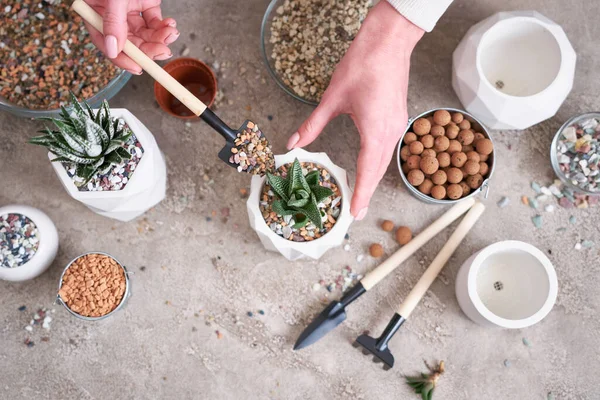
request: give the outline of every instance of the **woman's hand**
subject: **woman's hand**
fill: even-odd
[[[121,52],[127,39],[131,41],[151,58],[157,60],[164,60],[170,58],[172,54],[168,46],[178,38],[180,33],[176,28],[176,21],[171,18],[163,19],[160,7],[161,0],[84,0],[91,6],[103,17],[103,35],[86,22],[86,26],[93,42],[115,65],[137,75],[142,74],[142,69],[131,59]]]
[[[370,200],[392,157],[396,145],[407,124],[407,94],[411,53],[424,31],[407,20],[385,1],[381,1],[369,13],[351,46],[337,67],[329,86],[325,92],[319,105],[288,142],[288,149],[306,146],[316,139],[328,122],[340,114],[349,114],[358,129],[361,140],[361,147],[358,159],[356,184],[351,206],[351,213],[358,221],[366,215]]]

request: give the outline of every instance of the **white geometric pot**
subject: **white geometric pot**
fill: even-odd
[[[532,11],[499,12],[471,27],[454,52],[453,57],[453,74],[452,81],[455,92],[466,109],[491,129],[525,129],[551,117],[555,114],[571,90],[574,78],[576,59],[576,54],[565,33],[561,27],[538,12]]]
[[[531,245],[520,241],[502,241],[488,246],[472,256],[461,266],[456,279],[456,295],[461,309],[471,320],[481,325],[513,329],[525,328],[542,320],[551,310],[556,300],[558,289],[556,273],[550,261],[543,252]]]
[[[29,206],[19,205],[8,205],[0,208],[0,215],[11,214],[20,214],[25,216],[31,220],[35,225],[38,231],[38,236],[39,242],[37,250],[31,259],[22,265],[14,268],[10,268],[0,267],[0,279],[10,281],[23,281],[35,278],[44,272],[54,260],[58,250],[58,234],[55,226],[48,216],[40,210]]]
[[[272,231],[263,218],[259,205],[261,194],[265,181],[265,177],[253,176],[251,182],[250,193],[247,203],[250,225],[256,232],[263,245],[267,250],[281,253],[287,259],[291,261],[306,257],[318,259],[328,250],[342,244],[353,218],[350,212],[350,203],[352,196],[352,192],[349,186],[346,171],[333,163],[325,153],[313,153],[300,149],[295,149],[285,154],[275,156],[276,167],[293,162],[296,157],[301,162],[313,162],[325,168],[335,180],[341,193],[342,203],[340,215],[331,230],[321,237],[312,241],[298,242],[285,239]]]
[[[151,132],[130,112],[126,109],[111,109],[111,115],[115,118],[122,118],[135,135],[142,146],[144,153],[126,185],[123,189],[116,191],[79,191],[61,163],[51,163],[58,177],[70,196],[79,201],[98,214],[122,221],[129,221],[141,215],[164,199],[166,192],[166,180],[167,176],[164,158]],[[48,153],[49,160],[55,158],[54,154]]]

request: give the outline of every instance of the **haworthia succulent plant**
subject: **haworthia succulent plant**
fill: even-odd
[[[106,173],[112,165],[118,164],[132,157],[124,147],[132,134],[128,129],[120,125],[118,119],[111,118],[109,104],[105,100],[96,114],[86,102],[79,102],[71,92],[71,114],[65,107],[61,108],[60,119],[42,118],[53,123],[57,129],[53,130],[46,128],[38,132],[44,134],[30,139],[29,143],[46,147],[57,156],[52,162],[62,162],[74,164],[76,168],[76,175],[83,179],[78,185],[85,185],[97,173]]]
[[[306,225],[310,221],[321,230],[322,226],[322,215],[320,210],[318,204],[334,194],[330,188],[324,187],[319,184],[319,171],[312,171],[304,175],[302,171],[302,167],[298,159],[296,158],[288,170],[285,178],[267,172],[267,180],[273,191],[279,198],[271,204],[272,210],[280,216],[293,215],[295,223],[293,228],[300,228]]]

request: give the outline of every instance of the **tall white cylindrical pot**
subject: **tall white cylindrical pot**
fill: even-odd
[[[576,60],[576,54],[563,29],[556,23],[535,11],[499,12],[470,28],[454,52],[453,57],[453,86],[460,100],[466,109],[491,129],[525,129],[553,116],[567,97],[573,85]]]
[[[552,264],[543,252],[531,245],[520,241],[503,241],[492,244],[472,256],[461,266],[456,279],[456,295],[461,309],[473,321],[482,325],[513,329],[525,328],[541,321],[551,310],[556,300],[558,289],[556,273]]]

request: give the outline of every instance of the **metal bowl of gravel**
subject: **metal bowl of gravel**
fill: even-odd
[[[272,0],[265,13],[261,28],[261,52],[269,73],[281,89],[289,95],[301,102],[315,106],[319,103],[322,95],[328,85],[335,68],[347,50],[359,29],[372,3],[372,0],[358,0],[351,2],[333,2],[320,0],[310,1],[282,0]]]

